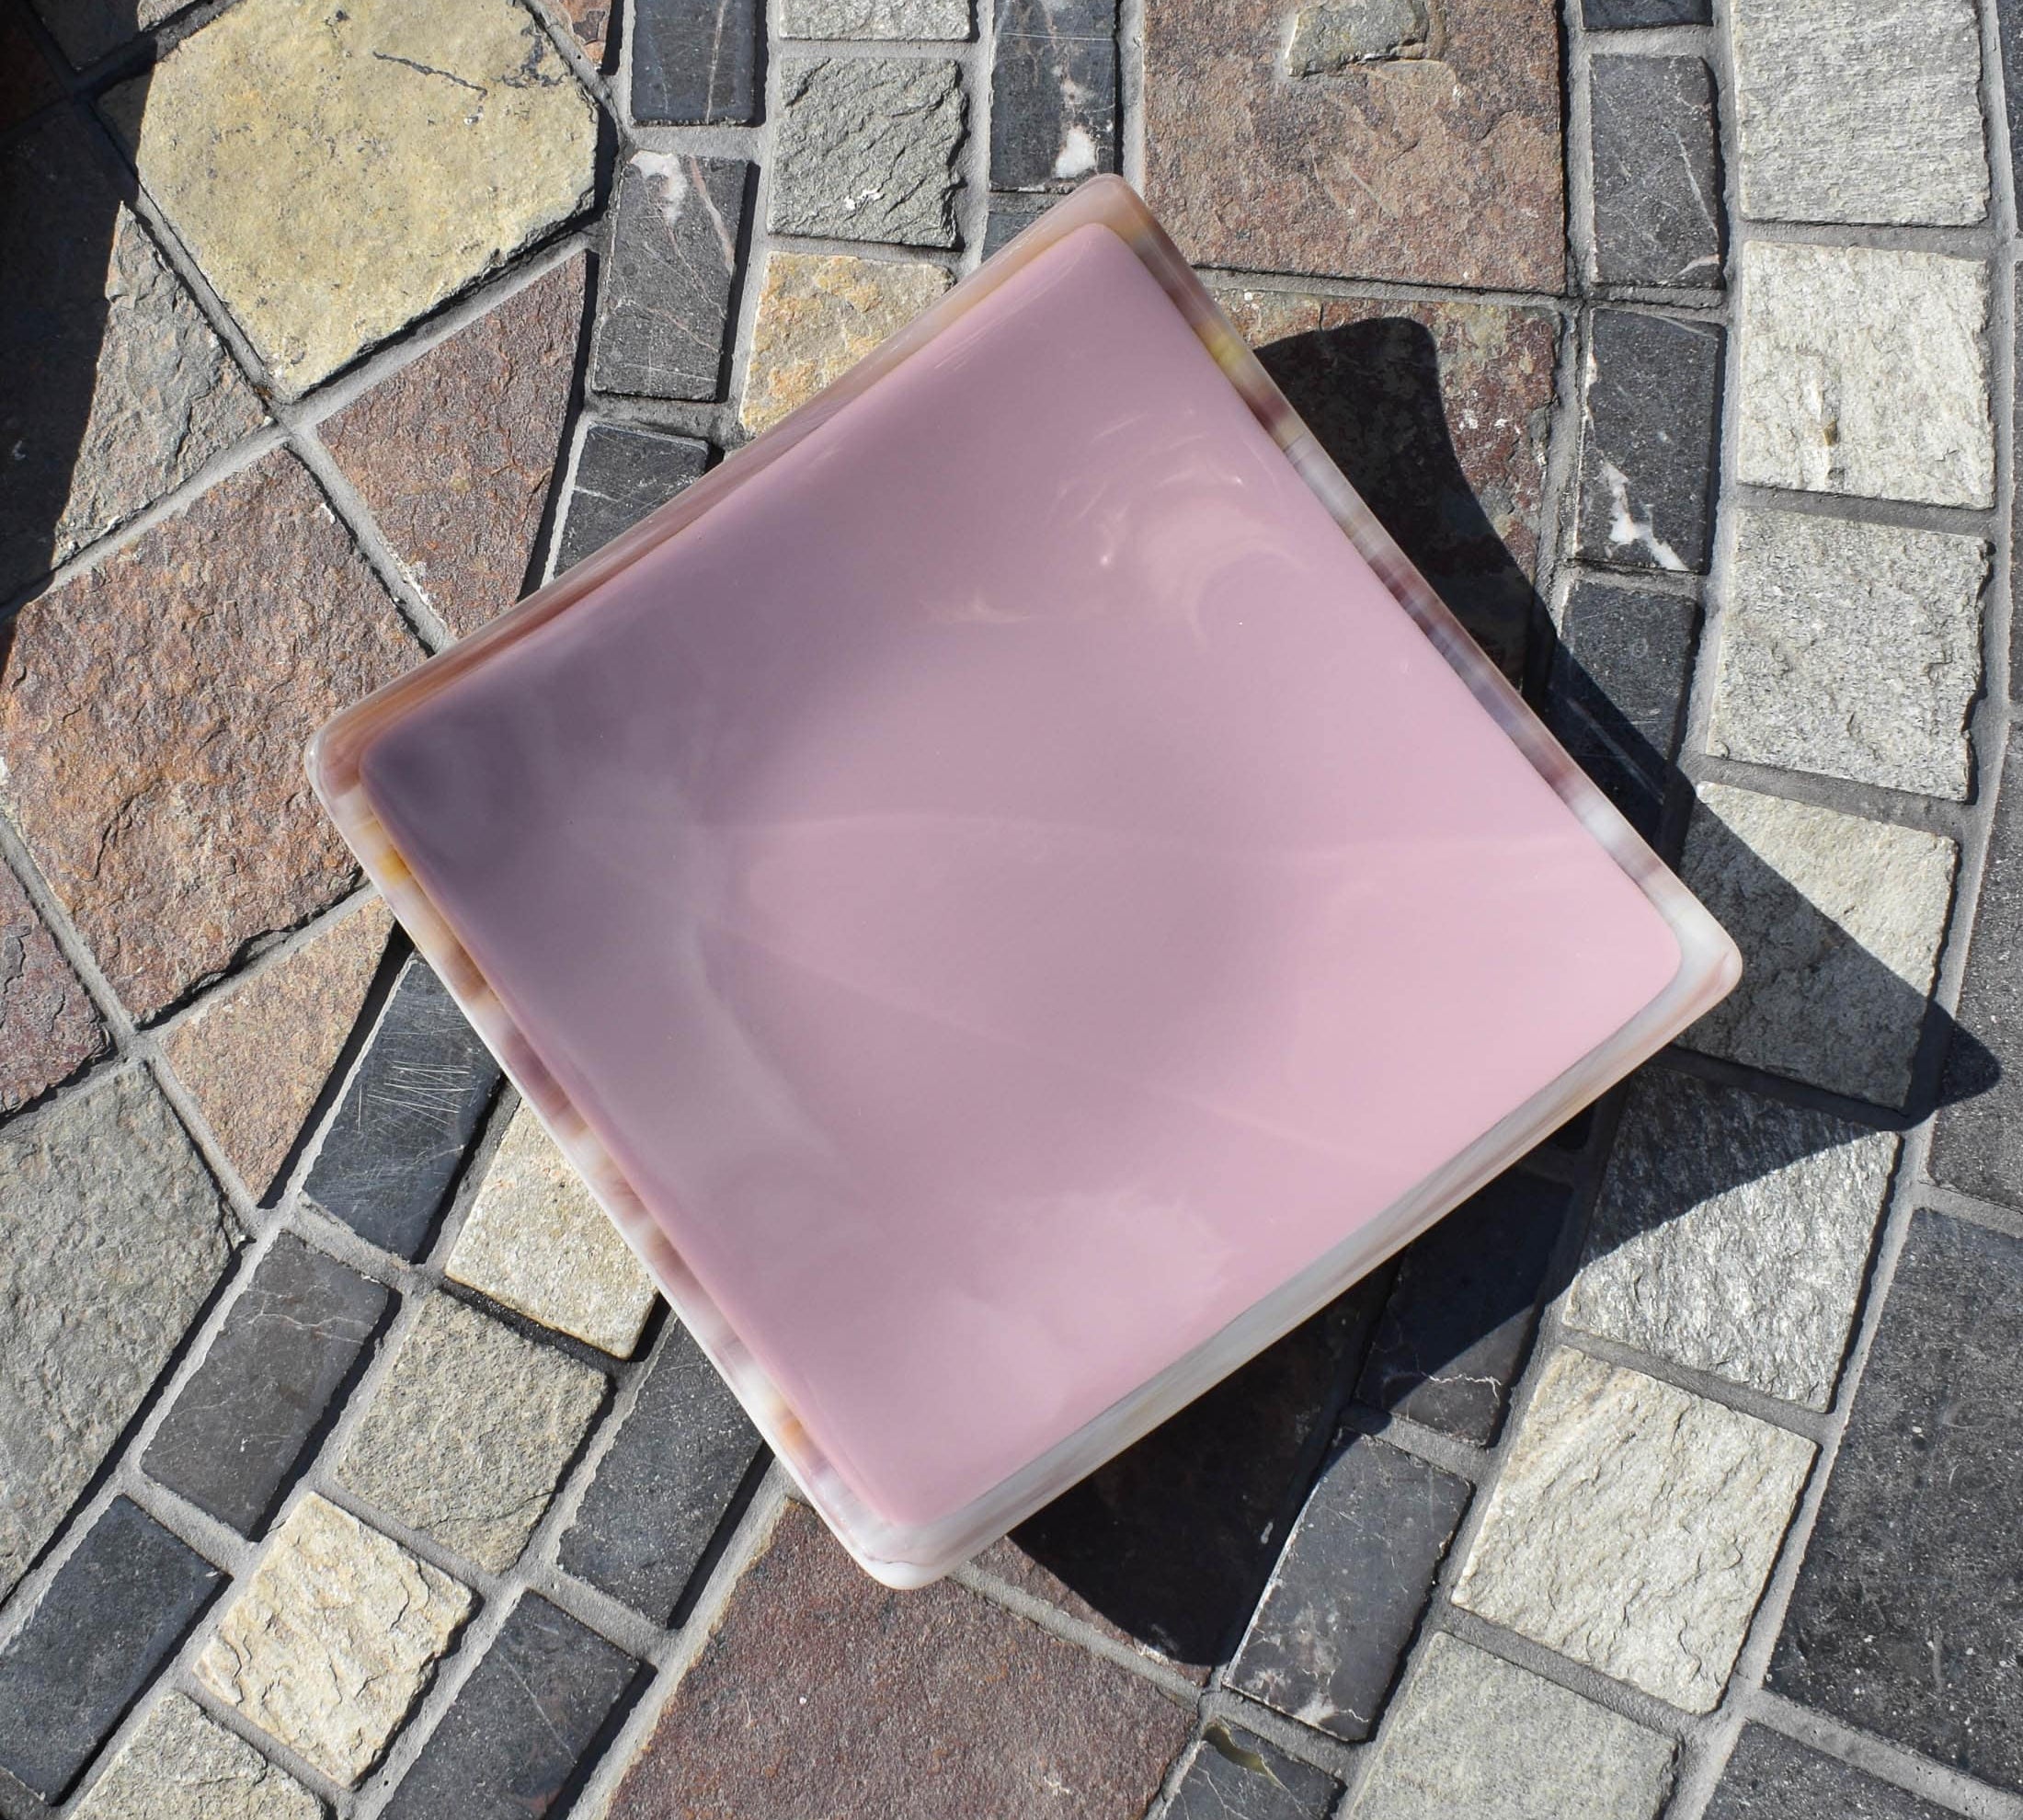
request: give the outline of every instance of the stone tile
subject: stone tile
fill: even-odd
[[[1989,545],[1972,537],[1744,508],[1741,512],[1708,734],[1709,750],[1719,755],[1958,800],[1966,798],[1972,773],[1965,720],[1981,686],[1981,598],[1989,569]]]
[[[1754,1723],[1744,1725],[1706,1813],[1707,1820],[1948,1820],[1948,1813],[1849,1766]]]
[[[1065,187],[1091,175],[1117,169],[1118,74],[1116,0],[997,0],[989,170],[992,188],[1013,190]]]
[[[620,174],[589,378],[605,393],[709,402],[720,397],[750,166],[739,161],[639,151]]]
[[[1709,65],[1699,58],[1595,55],[1590,66],[1596,278],[1608,283],[1718,289],[1722,282],[1723,218],[1714,96]]]
[[[1287,9],[1277,0],[1177,0],[1148,9],[1144,29],[1148,200],[1193,262],[1240,269],[1352,276],[1559,292],[1565,280],[1558,14],[1550,0],[1447,0],[1437,11],[1440,44],[1404,45],[1395,54],[1282,74]],[[1319,50],[1360,11],[1353,0],[1320,0],[1297,10]]]
[[[912,40],[967,40],[971,34],[971,0],[781,0],[778,27],[784,37],[826,40],[884,39]]]
[[[1508,1391],[1528,1353],[1537,1300],[1567,1214],[1570,1196],[1564,1187],[1512,1173],[1497,1179],[1448,1215],[1404,1252],[1357,1389],[1360,1401],[1467,1441],[1487,1446],[1500,1428]]]
[[[523,1596],[382,1813],[390,1820],[430,1820],[448,1814],[543,1814],[556,1797],[641,1666],[636,1661],[531,1591]]]
[[[501,1079],[500,1070],[432,970],[417,956],[406,963],[303,1185],[306,1197],[380,1247],[409,1259],[419,1255]]]
[[[258,1198],[271,1190],[360,1014],[386,948],[393,919],[376,898],[271,967],[208,997],[164,1034],[163,1051],[250,1192]]]
[[[1328,1820],[1341,1790],[1332,1775],[1292,1758],[1251,1733],[1214,1721],[1192,1748],[1162,1820]]]
[[[176,16],[190,4],[190,0],[31,0],[36,10],[72,63],[80,69]]]
[[[44,58],[38,42],[25,22],[25,10],[11,5],[0,9],[0,131],[10,129],[61,97],[63,89],[51,63]]]
[[[685,124],[755,122],[759,118],[758,52],[760,35],[758,0],[642,0],[632,14],[630,106],[633,119],[640,122]]]
[[[1755,243],[1745,248],[1741,263],[1738,479],[1753,483],[1855,496],[1964,506],[1988,506],[1994,499],[1994,441],[1986,358],[1982,338],[1989,312],[1988,269],[1979,262],[1920,251]]]
[[[475,1606],[473,1592],[318,1495],[309,1495],[289,1514],[249,1578],[242,1582],[195,1665],[196,1678],[217,1698],[343,1786],[355,1785],[377,1761],[434,1677],[436,1664]]]
[[[114,1499],[56,1573],[25,1621],[0,1652],[0,1711],[10,1717],[0,1735],[0,1766],[28,1787],[52,1801],[65,1791],[176,1647],[223,1576],[217,1569],[122,1495]]]
[[[947,248],[960,244],[954,219],[955,156],[967,132],[959,66],[954,62],[788,56],[780,63],[781,106],[768,220],[772,232]]]
[[[1583,1266],[1569,1293],[1564,1316],[1571,1326],[1603,1334],[1814,1409],[1831,1401],[1895,1158],[1896,1137],[1661,1070],[1648,1070],[1634,1084],[1596,1207]]]
[[[176,1351],[229,1261],[235,1231],[211,1180],[166,1103],[145,1072],[136,1069],[63,1100],[0,1139],[0,1460],[5,1460],[5,1494],[0,1500],[0,1596],[26,1572],[115,1446]]]
[[[592,67],[601,72],[608,71],[611,30],[614,7],[611,0],[548,0],[563,29],[575,40]]]
[[[1189,1713],[1139,1676],[1090,1654],[947,1581],[908,1594],[882,1587],[850,1562],[811,1513],[790,1502],[611,1801],[610,1820],[644,1820],[674,1813],[877,1814],[883,1820],[946,1820],[953,1814],[1114,1820],[1142,1813],[1189,1731]]]
[[[1644,1376],[1570,1350],[1551,1358],[1537,1386],[1454,1596],[1456,1603],[1693,1713],[1710,1711],[1719,1701],[1811,1465],[1814,1448],[1802,1437]]]
[[[1669,1791],[1674,1747],[1669,1740],[1563,1688],[1444,1633],[1431,1638],[1349,1812],[1350,1820],[1450,1820],[1464,1814],[1479,1820],[1652,1820]]]
[[[542,276],[319,425],[319,434],[381,526],[404,570],[454,635],[466,635],[512,604],[527,587],[552,478],[560,461],[584,314],[586,262],[580,254]]]
[[[1587,29],[1640,29],[1677,25],[1704,25],[1711,23],[1711,0],[1583,0],[1583,20]]]
[[[314,800],[300,757],[306,740],[332,714],[395,676],[422,655],[385,592],[296,458],[280,451],[228,479],[111,558],[21,610],[0,676],[0,792],[33,856],[116,990],[138,1018],[152,1018],[269,932],[291,927],[335,901],[358,877],[351,855]]]
[[[444,1294],[427,1299],[336,1464],[338,1482],[366,1501],[490,1572],[503,1572],[517,1560],[603,1402],[609,1382],[594,1369],[527,1339]]]
[[[1991,1201],[2023,1208],[2023,967],[2017,964],[2023,954],[2023,744],[2012,744],[2006,761],[1993,833],[1967,955],[1965,976],[1942,1084],[1928,1169],[1935,1179]]]
[[[983,253],[984,258],[990,257],[1046,211],[1058,199],[1047,193],[992,193],[989,198]]]
[[[65,1079],[105,1050],[109,1042],[101,1018],[17,877],[0,864],[0,1114],[10,1114]]]
[[[243,1534],[257,1535],[312,1442],[334,1412],[332,1403],[385,1312],[389,1291],[285,1232],[280,1235],[228,1311],[224,1324],[148,1447],[142,1465],[149,1476]]]
[[[1730,997],[1686,1034],[1686,1045],[1889,1107],[1905,1105],[1947,921],[1959,851],[1947,838],[1727,786],[1704,784],[1685,849],[1682,876],[1741,945],[1745,963],[1743,979]]]
[[[2003,70],[2008,142],[2014,186],[2023,191],[2023,16],[2012,0],[1997,0],[1994,17]]]
[[[654,1282],[524,1102],[514,1114],[448,1259],[446,1275],[513,1310],[620,1357],[631,1355],[657,1296]]]
[[[574,480],[557,546],[554,568],[558,574],[593,553],[684,489],[705,470],[710,453],[708,445],[693,439],[618,425],[598,423],[588,426],[578,452]]]
[[[1731,26],[1735,62],[1741,207],[1745,215],[1763,220],[1965,225],[1982,220],[1989,203],[1989,176],[1979,94],[1981,54],[1979,28],[1971,0],[1736,0]]]
[[[738,1403],[685,1330],[670,1320],[633,1409],[599,1464],[558,1551],[562,1567],[660,1623],[671,1617],[762,1446]]]
[[[756,435],[820,392],[941,296],[951,281],[940,267],[914,261],[875,261],[850,256],[820,256],[775,251],[767,256],[740,410],[742,427]]]
[[[326,1809],[315,1796],[180,1694],[169,1690],[160,1695],[143,1724],[74,1811],[78,1820],[322,1820]]]
[[[1704,573],[1710,553],[1723,332],[1717,326],[1618,310],[1600,310],[1592,317],[1584,382],[1577,554],[1591,561],[1623,567]]]
[[[1437,1571],[1471,1495],[1469,1484],[1375,1438],[1354,1436],[1322,1475],[1293,1530],[1229,1676],[1229,1684],[1305,1724],[1354,1743],[1371,1735],[1432,1592]]]
[[[128,143],[144,187],[162,207],[271,372],[282,396],[294,397],[571,216],[591,199],[597,115],[536,19],[511,0],[468,0],[450,18],[419,12],[397,0],[346,0],[342,18],[284,0],[247,0],[184,40],[136,83],[109,97],[107,110]]]

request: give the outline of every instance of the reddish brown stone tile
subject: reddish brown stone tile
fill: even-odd
[[[332,713],[390,680],[423,654],[309,475],[292,456],[279,451],[229,479],[117,555],[22,609],[0,681],[0,793],[40,866],[123,1002],[142,1019],[159,1013],[206,977],[228,967],[253,939],[303,921],[347,890],[358,876],[349,853],[313,799],[301,760],[306,739]]]
[[[613,6],[611,0],[551,0],[551,6],[565,29],[574,38],[594,67],[602,70],[607,67],[608,42]]]
[[[789,1504],[767,1549],[750,1567],[611,1803],[612,1820],[809,1820],[876,1815],[878,1820],[954,1820],[954,1815],[1027,1820],[1137,1820],[1188,1734],[1188,1713],[1135,1674],[1085,1653],[947,1581],[910,1594],[883,1588],[857,1569],[805,1508]]]
[[[1306,52],[1289,59],[1286,0],[1174,0],[1147,8],[1145,89],[1148,200],[1193,261],[1232,269],[1366,277],[1558,292],[1565,275],[1558,23],[1552,0],[1446,0],[1432,13],[1430,41],[1367,61],[1343,61],[1354,30],[1388,10],[1328,0],[1297,8]]]
[[[170,1067],[189,1090],[219,1142],[255,1196],[264,1196],[271,1185],[355,1024],[386,944],[392,920],[383,903],[373,900],[288,956],[242,984],[208,997],[167,1034],[164,1046]]]
[[[523,591],[549,486],[559,458],[583,319],[586,261],[580,255],[537,280],[386,380],[325,423],[319,432],[375,516],[413,579],[454,634],[463,636],[513,603]]]
[[[107,1046],[106,1032],[95,1008],[16,876],[0,864],[0,1114],[11,1112],[67,1077]]]

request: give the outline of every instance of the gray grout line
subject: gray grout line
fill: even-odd
[[[1203,1690],[1167,1661],[1104,1634],[1052,1604],[998,1578],[969,1562],[957,1566],[948,1579],[1049,1633],[1138,1676],[1181,1703],[1192,1707]]]
[[[1760,1691],[1743,1700],[1743,1720],[1758,1723],[1826,1756],[1833,1757],[1909,1792],[1952,1808],[1974,1820],[2023,1820],[2023,1799],[1989,1788],[1883,1740],[1773,1694]]]
[[[1991,541],[2000,533],[2000,508],[1917,502],[1782,487],[1736,481],[1729,497],[1733,506],[1761,510],[1775,510],[1820,518],[1951,533]]]
[[[1592,41],[1581,0],[1568,0],[1560,6],[1565,63],[1562,79],[1564,146],[1563,158],[1570,287],[1578,293],[1592,290],[1598,280],[1592,147]]]

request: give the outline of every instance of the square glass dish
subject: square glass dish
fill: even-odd
[[[396,913],[845,1547],[887,1585],[923,1585],[989,1543],[1340,1293],[1712,1006],[1740,973],[1733,944],[1549,736],[1366,510],[1127,185],[1088,183],[832,388],[514,611],[331,722],[308,755],[314,787]]]

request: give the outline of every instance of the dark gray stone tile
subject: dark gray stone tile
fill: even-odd
[[[2023,1495],[2023,1410],[2017,1394],[2023,1347],[2023,1242],[1940,1214],[1919,1212],[1912,1225],[1772,1661],[1768,1683],[1775,1691],[2005,1789],[2023,1789],[2023,1576],[2017,1574],[2013,1513]]]
[[[1069,186],[1090,175],[1116,169],[1118,76],[1115,0],[997,0],[989,171],[992,188],[1015,190]]]
[[[703,473],[709,457],[708,445],[695,439],[613,425],[595,424],[586,429],[554,564],[557,574],[589,555],[680,492]]]
[[[990,257],[1053,205],[1057,198],[1048,193],[1010,192],[990,194],[983,251],[985,258]]]
[[[1536,1303],[1568,1210],[1569,1190],[1528,1176],[1509,1173],[1488,1185],[1424,1234],[1405,1251],[1357,1389],[1360,1400],[1472,1443],[1488,1445],[1499,1429],[1508,1391],[1528,1351]]]
[[[1230,1672],[1230,1685],[1299,1721],[1351,1742],[1370,1736],[1434,1585],[1438,1567],[1471,1495],[1469,1484],[1378,1440],[1356,1436],[1325,1470],[1292,1534]]]
[[[1252,1733],[1212,1721],[1193,1749],[1165,1814],[1165,1820],[1327,1820],[1341,1786],[1325,1772],[1290,1757]]]
[[[1605,282],[1716,289],[1723,283],[1721,198],[1711,75],[1705,62],[1697,57],[1600,56],[1592,62],[1591,95],[1597,276]]]
[[[954,216],[958,152],[967,135],[966,103],[959,65],[953,61],[867,57],[793,56],[782,59],[779,80],[780,114],[769,202],[769,225],[775,232],[922,246],[953,247],[960,243]]]
[[[1711,0],[1583,0],[1583,20],[1588,29],[1638,29],[1681,25],[1704,25],[1711,22]]]
[[[246,1536],[254,1536],[278,1500],[386,1308],[389,1291],[284,1232],[273,1246],[227,1314],[224,1325],[146,1450],[143,1467],[151,1477]]]
[[[2023,0],[1996,0],[1995,7],[2001,60],[2004,73],[2009,147],[2017,189],[2023,193]]]
[[[1947,1813],[1903,1791],[1761,1726],[1749,1723],[1742,1732],[1706,1814],[1706,1820],[1948,1820]]]
[[[376,1245],[406,1258],[418,1256],[501,1078],[498,1068],[436,976],[417,956],[405,967],[377,1029],[333,1119],[303,1188],[308,1198]]]
[[[659,1622],[672,1615],[761,1446],[736,1400],[685,1330],[671,1320],[636,1402],[598,1469],[559,1550],[561,1565],[568,1571]]]
[[[383,1811],[386,1820],[515,1820],[555,1811],[576,1768],[640,1667],[635,1660],[535,1594],[524,1594]]]
[[[38,1793],[54,1801],[65,1791],[177,1645],[223,1576],[221,1572],[123,1496],[115,1499],[58,1571],[24,1625],[0,1654],[0,1766]]]
[[[590,373],[594,388],[619,395],[707,402],[721,396],[726,343],[749,171],[747,163],[680,154],[637,153],[622,170],[601,281]]]
[[[1601,310],[1593,317],[1584,389],[1577,554],[1589,560],[1620,567],[1705,572],[1711,545],[1714,470],[1722,338],[1720,327],[1617,310]]]
[[[758,83],[759,0],[641,0],[631,14],[631,110],[634,120],[654,124],[751,123],[760,118]]]

